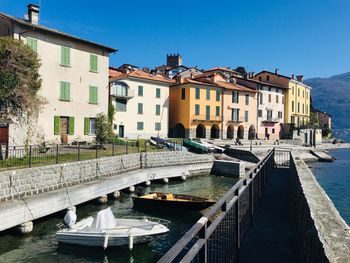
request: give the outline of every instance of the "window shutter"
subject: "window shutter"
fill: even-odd
[[[69,134],[72,135],[74,134],[74,117],[69,117]]]
[[[60,82],[60,99],[63,100],[64,100],[65,96],[65,83],[64,82]]]
[[[89,134],[90,130],[90,119],[88,118],[84,118],[84,134],[87,135]]]
[[[98,55],[90,54],[90,70],[96,72],[97,72],[98,67],[97,56]]]
[[[59,135],[60,133],[60,116],[54,116],[54,135]]]
[[[89,102],[95,104],[97,104],[98,98],[98,88],[94,86],[90,86],[89,89]]]
[[[65,86],[65,100],[69,101],[70,99],[70,83],[67,83],[66,81]]]

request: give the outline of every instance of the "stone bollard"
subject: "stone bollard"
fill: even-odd
[[[135,191],[135,186],[130,186],[128,189],[129,192],[132,193]]]
[[[120,199],[120,191],[116,191],[112,193],[112,197],[117,200]]]
[[[33,223],[32,221],[28,221],[28,222],[23,223],[15,227],[16,232],[20,234],[28,234],[32,232],[33,230]]]
[[[151,185],[151,181],[148,180],[144,182],[145,187],[146,186],[150,186]]]
[[[164,178],[162,179],[163,183],[168,184],[169,180],[168,178]]]
[[[107,195],[103,195],[101,196],[97,199],[97,201],[98,203],[103,204],[107,203],[108,202],[108,198]]]

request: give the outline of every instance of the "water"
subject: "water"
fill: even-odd
[[[200,218],[201,214],[197,212],[165,211],[159,211],[155,210],[146,212],[141,212],[133,210],[132,200],[130,195],[122,193],[120,201],[109,201],[108,205],[104,206],[98,206],[91,202],[77,207],[78,220],[97,213],[97,212],[105,207],[110,206],[113,212],[116,217],[145,215],[169,220],[167,227],[171,230],[164,235],[153,238],[149,244],[135,245],[133,251],[130,253],[127,246],[121,247],[111,247],[107,249],[67,245],[57,243],[55,235],[57,228],[56,224],[62,221],[62,215],[54,215],[36,222],[35,221],[33,233],[27,237],[14,236],[12,233],[3,233],[0,237],[0,262],[30,262],[41,263],[58,262],[62,263],[69,262],[109,262],[155,262]],[[201,196],[218,200],[237,180],[232,178],[228,178],[211,176],[206,176],[190,179],[184,182],[171,182],[167,185],[159,184],[153,184],[149,187],[145,188],[146,192],[151,191],[157,191],[179,193]]]
[[[330,198],[341,215],[348,225],[350,225],[350,160],[350,149],[338,149],[330,152],[332,156],[336,157],[336,160],[332,163],[325,163],[319,162],[312,165],[312,170],[317,180]],[[350,137],[342,137],[346,142],[350,142]]]

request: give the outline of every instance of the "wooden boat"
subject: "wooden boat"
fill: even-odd
[[[216,203],[215,201],[205,198],[188,195],[176,194],[170,193],[154,192],[148,193],[150,194],[139,196],[133,196],[134,208],[143,208],[145,209],[150,207],[150,206],[158,208],[173,209],[185,210],[190,211],[198,211],[203,210]]]
[[[120,246],[129,244],[129,249],[133,249],[133,244],[145,243],[151,241],[150,236],[163,234],[169,231],[167,227],[157,222],[151,221],[146,218],[140,219],[115,219],[109,207],[99,212],[95,218],[89,217],[75,224],[69,228],[62,229],[56,233],[58,241],[64,243],[107,248],[109,246]]]
[[[185,139],[183,143],[183,145],[189,149],[191,151],[197,153],[208,153],[208,148],[201,144],[197,142],[190,139]]]

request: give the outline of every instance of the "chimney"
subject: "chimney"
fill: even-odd
[[[279,73],[279,69],[277,67],[275,70],[275,74],[278,75]]]
[[[294,73],[293,75],[292,73],[291,78],[294,79],[295,77]]]
[[[302,82],[303,82],[303,75],[298,75],[297,77],[296,75],[297,81]]]
[[[27,10],[28,14],[28,18],[30,23],[37,25],[39,24],[39,6],[34,4],[29,4],[28,6],[27,4],[28,12]]]

